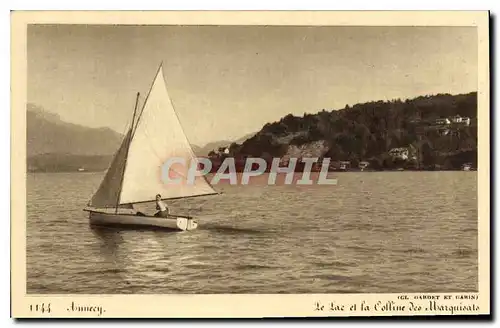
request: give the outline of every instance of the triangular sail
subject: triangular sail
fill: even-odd
[[[115,154],[110,166],[107,171],[105,176],[96,192],[88,204],[94,207],[99,208],[115,207],[118,205],[119,195],[121,188],[122,178],[125,166],[128,145],[131,134],[131,128],[126,136],[125,136],[119,149]]]
[[[156,194],[161,194],[163,199],[181,198],[213,194],[217,194],[204,177],[197,177],[193,183],[186,183],[188,166],[176,166],[174,175],[182,180],[182,184],[166,184],[162,177],[162,169],[167,160],[174,158],[183,158],[187,165],[196,160],[193,152],[176,114],[167,91],[161,66],[154,81],[139,118],[129,146],[127,161],[124,172],[120,198],[120,204],[134,203],[154,201]]]

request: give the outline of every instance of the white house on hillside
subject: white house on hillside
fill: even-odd
[[[470,118],[468,117],[462,117],[459,115],[455,115],[457,116],[452,117],[452,122],[456,124],[470,125]]]
[[[462,117],[459,115],[455,115],[455,116],[448,118],[439,118],[435,120],[435,125],[441,126],[453,124],[457,125],[456,124],[469,126],[470,124],[470,118],[468,117]]]
[[[438,118],[440,119],[436,119],[435,124],[440,125],[449,125],[451,123],[449,119],[447,118]]]
[[[408,148],[401,147],[403,148],[394,148],[389,151],[389,155],[394,159],[398,159],[407,160],[409,156],[409,152]]]

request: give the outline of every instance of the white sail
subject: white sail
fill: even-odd
[[[195,159],[194,154],[181,126],[168,94],[161,65],[139,117],[129,147],[120,196],[120,204],[154,201],[156,194],[161,194],[162,199],[180,198],[214,194],[216,193],[204,177],[197,177],[193,183],[186,183],[188,166],[177,166],[174,175],[182,180],[182,184],[166,184],[162,176],[162,170],[167,160],[174,158],[183,158],[188,165]]]
[[[120,147],[114,156],[111,163],[98,189],[88,204],[94,207],[99,208],[116,207],[119,201],[119,196],[126,157],[128,143],[130,137],[131,129],[124,138]]]

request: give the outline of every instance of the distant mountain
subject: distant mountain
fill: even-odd
[[[105,171],[108,167],[112,159],[113,155],[80,155],[61,153],[49,153],[47,154],[40,154],[32,156],[27,159],[27,168],[29,172],[76,172],[80,170],[87,172]]]
[[[27,156],[29,157],[41,154],[52,153],[95,156],[93,155],[109,155],[114,153],[119,146],[123,136],[109,128],[91,128],[62,121],[58,115],[45,111],[44,109],[33,104],[27,104]]]
[[[58,115],[46,111],[42,108],[33,104],[27,104],[27,158],[28,170],[33,171],[52,172],[75,171],[82,167],[87,171],[101,171],[106,170],[122,140],[123,136],[109,128],[91,128],[62,121]],[[206,156],[211,150],[230,145],[232,141],[219,141],[209,143],[203,147],[192,145],[193,152],[198,156]],[[240,138],[236,142],[241,143],[253,135],[253,134]]]
[[[211,151],[215,151],[216,150],[220,147],[228,147],[233,143],[235,143],[240,144],[244,142],[255,135],[255,132],[253,132],[233,141],[223,140],[219,141],[211,142],[202,147],[197,146],[193,146],[193,150],[197,156],[207,156]]]

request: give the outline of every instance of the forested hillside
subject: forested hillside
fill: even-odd
[[[372,169],[390,169],[402,167],[408,169],[459,169],[464,162],[471,162],[473,166],[477,167],[477,92],[459,95],[441,94],[430,96],[424,96],[407,100],[380,101],[358,104],[338,110],[323,110],[315,114],[306,114],[299,116],[288,115],[276,122],[267,124],[253,137],[241,144],[231,143],[229,154],[219,155],[212,153],[212,157],[232,156],[238,158],[244,158],[250,156],[264,158],[294,156],[320,155],[320,157],[329,157],[333,161],[350,161],[353,168],[361,161],[368,161]],[[407,147],[415,158],[407,160],[396,160],[388,155],[389,150],[400,147]],[[450,118],[457,115],[470,118],[470,125],[458,124],[436,125],[436,118]]]

